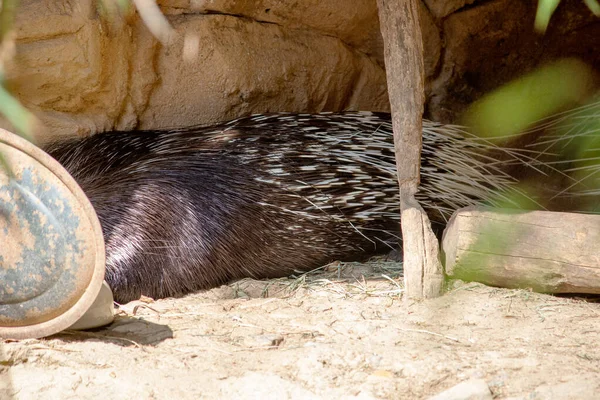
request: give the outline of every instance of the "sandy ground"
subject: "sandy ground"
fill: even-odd
[[[395,263],[368,265],[351,264],[298,278],[264,282],[246,281],[178,299],[128,303],[113,324],[103,329],[79,333],[70,331],[43,340],[3,341],[0,350],[0,399],[8,399],[286,399],[423,399],[469,379],[483,378],[496,399],[600,399],[600,304],[596,300],[554,297],[529,292],[499,289],[472,283],[455,283],[448,294],[435,300],[407,303],[402,298],[402,289],[395,279],[400,275]]]

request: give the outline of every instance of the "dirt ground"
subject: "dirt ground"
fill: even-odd
[[[403,300],[398,267],[391,263],[367,264],[348,264],[293,279],[272,280],[267,282],[245,281],[182,298],[130,303],[122,307],[116,321],[106,328],[85,332],[65,332],[43,340],[3,341],[0,350],[0,399],[181,399],[425,399],[472,377],[484,379],[496,399],[592,399],[600,397],[600,303],[596,300],[556,297],[517,290],[497,289],[474,283],[455,283],[448,294],[435,300],[408,303]]]

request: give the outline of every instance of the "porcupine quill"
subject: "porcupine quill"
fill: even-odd
[[[299,269],[308,270],[336,260],[361,260],[397,247],[400,240],[398,188],[390,114],[366,112],[341,113],[256,115],[211,127],[178,129],[162,131],[110,132],[84,138],[53,143],[46,148],[73,176],[90,199],[100,219],[106,243],[106,278],[118,302],[128,302],[144,295],[156,298],[175,296],[215,286],[243,277],[261,278],[286,276]],[[526,169],[531,175],[548,176],[544,170],[555,169],[539,157],[542,151],[501,147],[467,133],[463,128],[424,121],[421,181],[418,199],[434,221],[442,225],[456,208],[483,203],[493,205],[511,200],[511,193],[519,190],[513,170]]]

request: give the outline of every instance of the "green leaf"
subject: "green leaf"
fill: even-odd
[[[30,141],[34,138],[32,136],[36,120],[35,116],[30,112],[0,84],[0,113],[4,115],[9,122],[14,126],[18,134]]]
[[[560,1],[561,0],[538,0],[538,6],[535,20],[534,24],[535,30],[543,34],[546,30],[550,20]]]
[[[464,124],[471,127],[478,136],[489,138],[508,138],[523,131],[531,124],[545,117],[549,116],[574,103],[580,101],[590,94],[594,75],[592,69],[584,63],[575,59],[563,59],[540,68],[535,71],[509,83],[475,102],[467,111],[464,116]]]
[[[600,4],[595,0],[584,0],[585,3],[589,9],[595,16],[600,17]]]

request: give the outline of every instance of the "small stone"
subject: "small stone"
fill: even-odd
[[[386,370],[375,370],[371,375],[371,377],[382,378],[386,379],[390,379],[394,377],[395,376],[393,372]]]
[[[243,343],[244,347],[255,348],[271,348],[278,347],[284,340],[282,336],[274,335],[258,335],[256,336],[248,336],[244,338]]]
[[[154,303],[155,301],[156,300],[152,298],[144,295],[142,295],[139,299],[140,302],[147,304]]]
[[[461,383],[449,389],[429,398],[429,400],[492,400],[493,397],[485,380],[481,379],[473,379]]]

